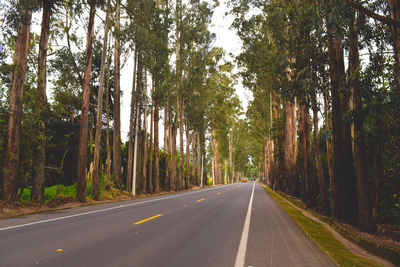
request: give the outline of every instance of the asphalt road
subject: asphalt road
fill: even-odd
[[[209,189],[110,204],[100,205],[0,220],[0,266],[165,266],[334,266],[331,262],[257,183],[250,182],[216,187]]]

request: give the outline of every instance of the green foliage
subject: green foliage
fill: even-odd
[[[57,197],[75,197],[76,191],[76,184],[68,186],[60,185],[54,185],[50,187],[46,187],[45,190],[45,204],[49,202],[51,200]],[[19,199],[26,201],[30,201],[31,193],[31,188],[25,188],[21,194]]]

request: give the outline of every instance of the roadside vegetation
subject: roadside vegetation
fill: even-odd
[[[350,251],[338,240],[334,237],[330,231],[326,229],[323,225],[303,215],[301,211],[296,209],[290,205],[280,197],[279,197],[277,193],[265,186],[265,189],[273,198],[288,214],[300,227],[318,246],[323,252],[327,255],[339,266],[381,266],[373,261],[355,255]]]

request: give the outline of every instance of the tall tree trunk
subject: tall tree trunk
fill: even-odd
[[[120,110],[120,35],[120,16],[121,0],[116,0],[116,6],[115,29],[115,42],[114,65],[114,104],[113,109],[114,121],[113,130],[114,128],[113,137],[113,177],[117,188],[122,188],[121,173],[121,149]]]
[[[142,121],[141,117],[143,110],[142,99],[142,95],[144,86],[143,77],[143,55],[139,53],[138,63],[137,84],[136,100],[137,104],[137,108],[136,110],[137,114],[136,126],[135,124],[137,139],[135,135],[135,149],[134,151],[136,160],[134,160],[134,164],[136,171],[135,175],[136,179],[136,188],[140,190],[140,186],[143,181],[142,176],[141,178],[142,172],[140,163],[142,158],[142,153],[140,153],[141,149],[141,144],[143,137],[141,133],[142,125]]]
[[[81,114],[80,127],[78,160],[77,183],[77,199],[81,202],[86,202],[86,175],[87,153],[88,127],[88,115],[90,95],[90,76],[92,63],[93,47],[92,49],[93,41],[94,28],[95,10],[95,4],[90,4],[90,11],[88,31],[86,51],[86,56],[84,74],[82,103]]]
[[[151,108],[150,128],[149,148],[149,171],[147,185],[148,185],[147,189],[148,193],[153,193],[153,153],[154,155],[153,148],[153,136],[154,108],[154,82],[154,76],[152,76],[151,98],[152,103]]]
[[[144,128],[143,149],[143,156],[142,177],[142,182],[141,193],[144,193],[147,187],[147,72],[145,69],[144,76],[144,85],[143,89],[144,97],[144,122],[143,120]]]
[[[133,162],[132,179],[132,189],[131,191],[133,196],[136,196],[136,184],[137,178],[136,180],[137,174],[137,165],[138,151],[138,147],[139,137],[138,139],[140,125],[139,121],[140,113],[139,108],[140,110],[138,98],[136,101],[136,112],[135,135],[134,154]]]
[[[300,144],[301,152],[303,163],[303,169],[304,189],[305,187],[304,196],[304,201],[307,207],[314,207],[316,203],[316,185],[313,173],[312,157],[310,131],[310,121],[308,109],[305,105],[299,105],[299,120]]]
[[[179,134],[180,144],[179,151],[180,149],[179,155],[180,153],[179,160],[179,172],[178,176],[179,184],[179,188],[177,189],[181,190],[185,187],[184,176],[184,145],[183,141],[184,129],[184,102],[182,97],[180,97],[180,101],[179,118]]]
[[[11,79],[11,84],[9,94],[9,104],[8,127],[6,143],[4,154],[2,173],[1,199],[9,204],[15,201],[17,196],[16,180],[18,174],[20,138],[22,114],[22,102],[24,85],[26,70],[26,66],[29,43],[30,28],[32,12],[30,5],[24,5],[22,8],[21,17],[18,26],[18,36],[16,41],[15,52],[13,58],[13,64],[15,67]]]
[[[296,194],[295,179],[296,179],[295,174],[295,159],[296,161],[295,152],[296,141],[297,136],[296,121],[296,104],[289,101],[285,103],[286,119],[285,118],[284,138],[283,142],[284,152],[284,166],[286,171],[285,191],[289,193],[289,194],[293,196]]]
[[[196,133],[194,129],[192,132],[192,182],[197,185],[198,185],[198,181],[196,177]]]
[[[136,69],[138,53],[136,48],[134,59],[133,75],[132,86],[131,96],[130,111],[130,122],[129,131],[128,150],[127,171],[126,189],[129,193],[131,190],[132,168],[133,166],[132,162],[133,160],[133,148],[134,144],[133,140],[134,122],[135,98],[136,94]]]
[[[178,172],[177,183],[177,189],[180,190],[183,188],[183,128],[183,101],[182,82],[181,57],[181,44],[180,40],[181,32],[181,12],[182,0],[177,0],[176,3],[176,63],[176,70],[177,78],[176,82],[177,98],[177,112],[176,116],[178,121],[179,133],[179,146],[180,144],[179,153],[180,151],[179,160]]]
[[[202,161],[201,168],[202,166],[202,171],[201,176],[203,183],[203,184],[207,185],[207,174],[204,170],[204,160],[205,162],[204,156],[206,153],[206,147],[205,140],[206,142],[205,133],[204,125],[202,126],[201,127],[199,133],[200,133],[199,140],[200,147],[201,151],[201,155],[203,156]]]
[[[274,189],[277,189],[282,190],[281,183],[279,175],[279,160],[275,161],[275,154],[278,147],[279,140],[276,136],[271,139],[271,171],[270,170],[271,181]],[[279,104],[277,98],[277,93],[273,90],[271,91],[272,107],[272,119],[271,121],[273,125],[275,122],[279,117]],[[273,129],[273,127],[270,128]]]
[[[332,136],[330,135],[326,135],[326,143],[328,171],[328,177],[330,186],[331,196],[332,201],[333,199],[333,198],[335,190],[334,182],[333,169],[332,140]],[[329,105],[328,92],[324,92],[323,94],[324,98],[324,104],[325,130],[327,133],[331,131],[331,122],[329,114]],[[334,210],[334,201],[331,202],[331,210]]]
[[[360,102],[361,96],[361,92],[358,81],[358,71],[360,67],[358,45],[358,34],[356,14],[353,9],[350,19],[350,34],[349,69],[351,84],[350,89],[352,93],[353,106],[356,113],[354,120],[354,153],[357,182],[358,196],[358,225],[360,230],[371,233],[375,232],[376,228],[373,221],[372,214],[372,205],[370,197],[370,185],[368,179],[368,172],[366,164],[367,154],[365,145],[362,136],[363,121]]]
[[[103,94],[104,90],[103,89],[104,85],[106,62],[108,41],[109,21],[110,5],[109,0],[107,2],[106,20],[105,23],[103,44],[102,51],[101,63],[100,78],[98,94],[97,114],[96,121],[95,145],[94,156],[94,162],[92,184],[92,193],[97,201],[99,198],[99,165],[100,159],[101,137],[102,120],[103,108]]]
[[[186,168],[185,169],[185,189],[188,189],[190,185],[189,170],[189,163],[190,153],[189,149],[190,141],[190,134],[188,126],[186,124],[186,147],[185,164]]]
[[[399,99],[400,97],[400,27],[398,27],[392,26],[392,37],[394,50],[396,66],[396,78],[398,88],[397,91]],[[400,20],[400,4],[398,0],[388,0],[388,3],[390,12],[390,16],[393,20],[394,19]]]
[[[106,145],[107,157],[106,161],[107,169],[107,177],[105,189],[108,191],[110,190],[111,176],[111,158],[110,137],[110,125],[109,127],[110,121],[110,111],[109,107],[110,87],[110,72],[111,56],[110,58],[109,56],[107,65],[107,69],[106,92],[106,121],[107,125],[106,130]]]
[[[201,169],[202,171],[201,160],[201,149],[200,136],[200,132],[198,131],[196,132],[197,140],[197,171],[198,169],[197,176],[198,184],[200,185],[202,184]]]
[[[154,113],[154,157],[153,178],[153,187],[154,193],[158,193],[159,191],[159,126],[158,128],[159,122],[159,101],[158,96],[155,100]]]
[[[319,184],[321,201],[322,214],[327,215],[328,215],[329,205],[329,201],[327,195],[327,189],[324,171],[320,157],[320,151],[319,147],[320,141],[319,137],[318,114],[318,108],[317,103],[316,96],[313,96],[312,103],[313,116],[314,138],[314,150],[315,162]]]
[[[352,146],[349,123],[345,122],[344,115],[348,109],[349,99],[343,86],[344,69],[343,48],[342,39],[336,35],[333,39],[334,33],[332,29],[328,29],[330,36],[328,42],[328,51],[331,83],[333,134],[333,149],[334,153],[333,168],[334,181],[333,210],[333,216],[341,221],[348,223],[352,225],[357,225],[357,191],[356,180],[354,172]]]
[[[164,190],[169,192],[170,188],[170,173],[171,155],[170,134],[171,136],[170,129],[170,118],[169,105],[168,100],[165,104],[164,113],[164,145],[166,156],[166,165],[165,169],[164,186]]]
[[[378,141],[375,146],[375,150],[373,162],[373,191],[371,195],[373,196],[372,215],[373,224],[376,226],[377,224],[378,201],[379,200],[378,195],[379,175],[381,175],[380,171],[381,169],[380,165],[381,159],[381,145],[380,141]]]
[[[38,80],[37,97],[35,106],[36,124],[36,138],[35,136],[36,143],[34,147],[33,168],[33,178],[31,194],[31,200],[38,205],[43,205],[45,198],[44,194],[45,178],[45,148],[46,144],[45,135],[45,112],[47,104],[46,89],[46,67],[50,21],[52,11],[53,1],[43,1],[43,6],[42,25],[39,49],[38,70]]]
[[[176,122],[172,122],[174,123],[171,123],[170,132],[170,143],[171,155],[172,157],[170,161],[170,171],[169,169],[170,175],[170,180],[169,178],[170,184],[170,190],[172,191],[176,191],[177,189],[177,183],[176,176],[177,178],[176,154],[177,154],[176,143],[177,129]]]
[[[217,157],[216,139],[215,135],[215,131],[216,130],[212,129],[211,134],[211,140],[212,158],[212,179],[213,185],[215,185],[217,178],[217,172],[218,170],[216,157]]]

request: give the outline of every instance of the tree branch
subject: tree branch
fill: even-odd
[[[358,3],[353,0],[342,0],[346,3],[352,7],[365,14],[370,17],[383,23],[387,25],[393,26],[396,27],[400,27],[400,20],[387,17],[377,14]]]

